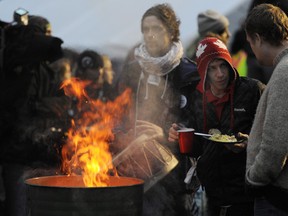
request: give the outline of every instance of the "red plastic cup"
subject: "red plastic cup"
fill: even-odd
[[[182,129],[178,130],[179,136],[179,145],[180,153],[187,154],[192,152],[193,143],[194,137],[194,131],[196,131],[192,128],[184,128],[186,129]]]

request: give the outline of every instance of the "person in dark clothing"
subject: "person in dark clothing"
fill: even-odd
[[[123,68],[132,69],[124,72],[122,76],[123,86],[132,88],[134,103],[134,108],[131,113],[131,123],[130,127],[136,133],[132,135],[136,139],[145,133],[151,139],[150,131],[154,131],[156,135],[162,136],[167,136],[168,130],[171,124],[179,118],[180,111],[180,107],[185,105],[187,99],[183,97],[184,92],[188,92],[193,90],[198,82],[199,78],[196,68],[196,64],[189,59],[183,56],[183,48],[179,36],[179,27],[180,23],[173,10],[168,4],[158,4],[148,9],[142,17],[141,26],[144,42],[135,47],[133,56],[129,66]],[[168,154],[169,158],[177,158],[177,162],[168,168],[168,161],[166,173],[155,173],[152,166],[152,174],[144,179],[146,187],[144,197],[143,216],[151,215],[162,216],[190,215],[189,206],[193,205],[186,200],[186,196],[189,196],[191,191],[186,190],[186,186],[184,182],[186,171],[185,167],[186,157],[180,154],[178,149],[168,143],[166,139],[157,139],[143,140],[144,146],[158,146],[152,151],[157,155],[158,151],[161,153],[160,149]],[[163,159],[166,163],[167,158],[160,158],[159,165]],[[135,80],[127,79],[127,77],[134,77]],[[150,163],[154,159],[148,158]],[[125,81],[133,81],[129,83],[125,83]],[[144,159],[146,155],[141,155]]]
[[[181,123],[187,127],[193,128],[198,132],[208,133],[212,129],[217,129],[223,134],[237,133],[240,132],[248,134],[251,128],[259,99],[265,86],[259,81],[244,77],[239,77],[238,73],[232,65],[232,59],[224,43],[216,38],[208,37],[199,42],[196,54],[197,58],[197,66],[201,79],[197,86],[197,90],[189,94],[187,105],[183,108],[184,118]],[[206,140],[201,137],[195,137],[193,151],[190,156],[198,159],[196,169],[198,178],[203,186],[207,196],[207,210],[209,216],[229,215],[230,216],[246,216],[253,215],[253,198],[248,195],[245,190],[246,142],[233,145],[221,144]],[[169,130],[169,141],[174,142],[178,140],[178,133],[179,123],[175,122]]]
[[[81,53],[80,54],[78,58],[78,69],[76,72],[76,77],[79,77],[81,80],[90,82],[89,83],[85,89],[87,92],[90,98],[102,100],[104,102],[115,99],[115,95],[113,91],[112,84],[106,82],[105,77],[104,64],[103,59],[101,55],[95,51],[91,50],[86,50]]]
[[[221,41],[227,45],[229,41],[231,35],[229,29],[229,21],[227,17],[213,10],[207,10],[198,14],[197,19],[198,30],[199,36],[191,42],[186,51],[187,54],[191,59],[196,61],[196,51],[198,43],[204,38],[207,37],[216,37],[221,40]]]
[[[5,30],[5,44],[3,60],[3,69],[1,72],[1,103],[0,107],[2,115],[3,121],[1,121],[1,154],[0,158],[3,165],[3,179],[5,190],[5,202],[6,214],[9,216],[15,216],[26,215],[26,190],[24,182],[27,178],[32,177],[55,174],[60,161],[58,152],[61,147],[61,143],[66,123],[66,107],[70,103],[59,89],[58,81],[55,80],[54,71],[50,68],[48,63],[54,61],[62,56],[61,44],[64,42],[59,38],[46,35],[33,25],[8,26]]]

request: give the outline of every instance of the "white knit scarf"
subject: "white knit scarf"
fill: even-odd
[[[147,51],[144,43],[142,44],[137,48],[136,48],[134,53],[136,59],[139,63],[143,71],[144,71],[150,74],[159,76],[163,76],[167,74],[171,71],[178,65],[179,65],[181,57],[183,56],[183,47],[181,42],[177,42],[173,42],[172,46],[169,52],[165,55],[161,57],[151,57]]]

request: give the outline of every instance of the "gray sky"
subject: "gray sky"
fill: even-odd
[[[111,55],[113,51],[115,55],[120,54],[131,47],[142,39],[140,28],[140,21],[143,14],[148,8],[156,4],[167,2],[173,7],[181,21],[180,32],[181,30],[181,39],[185,47],[197,33],[197,28],[196,19],[198,13],[208,9],[212,9],[226,15],[232,10],[241,4],[246,3],[247,5],[247,0],[176,0],[168,0],[164,1],[158,0],[92,0],[50,0],[46,1],[42,0],[0,0],[0,19],[7,22],[12,21],[13,11],[19,7],[25,8],[32,15],[43,15],[51,22],[52,26],[53,35],[61,38],[64,42],[63,46],[82,49],[87,48],[94,48]]]

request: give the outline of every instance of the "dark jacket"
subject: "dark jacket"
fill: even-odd
[[[136,118],[141,120],[145,120],[155,124],[161,127],[167,133],[172,124],[177,121],[180,115],[181,108],[186,102],[182,100],[184,95],[194,90],[200,79],[197,70],[196,64],[188,58],[182,58],[179,65],[166,75],[161,77],[160,76],[161,80],[159,86],[154,86],[147,82],[148,77],[148,73],[142,72],[140,80],[138,84],[138,93],[136,97],[136,104],[138,112],[136,113],[137,117]]]
[[[224,145],[212,142],[200,137],[195,137],[194,147],[192,155],[194,157],[199,158],[197,166],[197,174],[202,184],[205,188],[209,201],[215,205],[227,205],[242,202],[247,202],[253,200],[246,194],[245,187],[245,176],[246,150],[239,153],[234,153],[226,148]],[[209,129],[216,128],[220,130],[223,134],[227,134],[231,132],[240,132],[248,134],[251,128],[258,102],[260,98],[263,86],[257,81],[249,78],[239,77],[237,73],[231,85],[235,85],[229,99],[224,106],[220,120],[217,118],[214,105],[207,102],[205,106],[206,112],[206,116],[204,121],[203,97],[203,93],[197,90],[188,98],[188,105],[184,108],[186,113],[187,119],[186,125],[193,128],[199,132],[208,132]]]
[[[45,151],[47,146],[41,141],[31,138],[32,134],[43,134],[55,123],[50,123],[55,120],[59,121],[60,114],[58,107],[62,107],[62,100],[59,99],[57,93],[59,86],[54,78],[54,72],[48,68],[47,62],[52,62],[63,56],[61,45],[64,42],[59,38],[45,35],[32,25],[22,26],[24,25],[8,25],[1,36],[5,43],[3,56],[1,56],[3,61],[1,65],[0,94],[1,99],[0,106],[1,117],[0,126],[1,149],[0,158],[1,161],[15,163],[26,163],[35,161],[36,157],[45,160],[47,155]]]
[[[20,71],[19,74],[10,72],[11,77],[6,76],[5,81],[3,86],[10,87],[0,94],[3,101],[3,111],[5,113],[5,125],[1,125],[1,130],[7,131],[1,134],[2,145],[1,148],[1,161],[12,163],[30,164],[37,161],[54,164],[59,162],[59,149],[65,128],[68,124],[67,114],[67,110],[70,104],[70,100],[59,90],[59,86],[53,78],[53,72],[46,63],[40,63],[26,69],[23,67],[19,67]],[[61,132],[57,129],[61,128]]]

